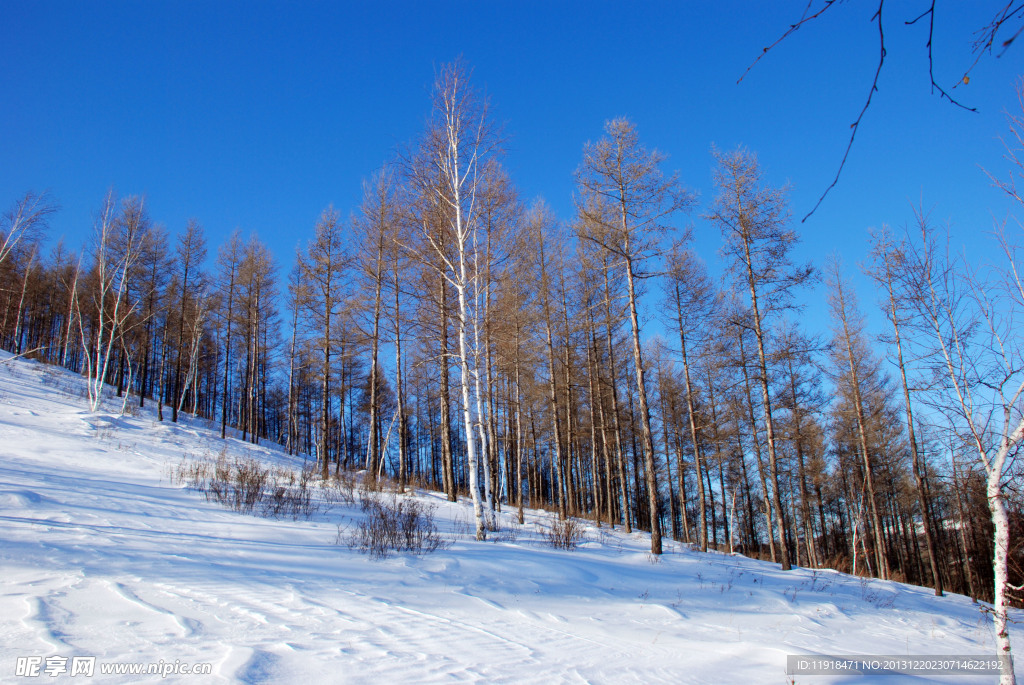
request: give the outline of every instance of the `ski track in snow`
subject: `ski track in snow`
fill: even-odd
[[[97,656],[100,663],[176,661],[213,664],[213,676],[94,676],[93,682],[201,682],[750,683],[783,683],[787,654],[987,654],[995,650],[990,620],[965,597],[933,598],[929,589],[799,569],[783,574],[776,565],[735,556],[700,553],[668,540],[662,560],[650,559],[647,536],[587,527],[586,541],[576,552],[555,551],[541,542],[545,513],[530,511],[516,541],[476,542],[465,533],[471,514],[465,503],[451,504],[431,492],[416,495],[436,507],[438,525],[454,544],[427,556],[399,555],[375,562],[335,542],[339,528],[361,515],[356,507],[339,506],[308,521],[272,520],[232,512],[169,480],[170,470],[185,457],[214,458],[226,445],[201,422],[184,416],[178,425],[158,422],[148,408],[124,417],[114,399],[99,413],[84,412],[80,380],[71,373],[3,356],[0,365],[0,682],[78,682],[82,677],[15,677],[17,656]],[[994,677],[797,676],[798,683],[993,683]],[[302,461],[233,439],[226,442],[229,455],[249,455],[297,468]],[[517,530],[510,514],[502,514],[502,529]],[[1022,650],[1020,624],[1012,627],[1015,646]]]

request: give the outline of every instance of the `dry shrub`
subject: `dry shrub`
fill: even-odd
[[[264,497],[262,504],[262,515],[277,518],[291,517],[294,521],[300,518],[309,519],[319,510],[318,504],[313,498],[311,483],[315,477],[315,468],[306,466],[299,474],[297,479],[294,472],[290,471],[286,472],[286,480],[275,478],[272,486]]]
[[[364,516],[350,535],[340,537],[351,547],[376,559],[384,558],[397,551],[407,551],[416,553],[431,552],[444,547],[445,542],[438,532],[433,516],[434,508],[412,499],[400,498],[393,494],[389,495],[370,493],[363,493],[359,502]]]
[[[345,486],[332,488],[323,484],[321,489],[322,497],[314,497],[314,483],[317,477],[316,469],[309,465],[297,474],[289,469],[267,467],[254,458],[228,460],[225,449],[215,460],[187,458],[172,472],[173,479],[203,493],[207,500],[219,503],[235,511],[275,518],[309,519],[323,508],[345,500]],[[351,487],[347,493],[351,501]]]
[[[550,529],[545,532],[545,536],[549,543],[557,549],[571,550],[575,549],[582,540],[584,535],[584,527],[575,519],[571,518],[567,518],[563,520],[555,520]]]
[[[320,492],[325,511],[339,505],[350,505],[355,503],[356,481],[351,473],[338,471],[326,480],[320,482]],[[311,464],[308,468],[314,471],[315,476],[315,465]]]

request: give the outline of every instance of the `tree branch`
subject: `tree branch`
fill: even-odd
[[[831,183],[825,190],[809,213],[802,218],[801,223],[805,222],[817,209],[831,190],[836,186],[846,163],[860,124],[871,103],[874,93],[878,90],[877,86],[886,56],[884,26],[882,14],[884,0],[879,0],[878,9],[871,19],[878,22],[879,44],[879,60],[869,93],[862,109],[856,120],[851,126],[851,135],[839,167]]]
[[[933,63],[933,51],[935,8],[936,0],[932,0],[929,9],[913,20],[904,23],[907,25],[912,25],[916,23],[925,16],[929,16],[929,21],[928,40],[926,44],[928,55],[929,75],[932,93],[938,90],[940,96],[945,98],[952,104],[972,112],[977,112],[977,108],[968,107],[950,96],[948,92],[937,83],[934,76]],[[964,79],[968,78],[965,72]]]
[[[777,46],[803,25],[819,17],[836,3],[835,0],[826,0],[826,4],[817,12],[812,15],[808,15],[813,4],[813,0],[809,0],[803,14],[798,22],[791,25],[787,31],[773,43],[767,47],[763,48],[762,53],[752,62],[741,76],[736,82],[738,85],[760,60],[771,50]]]

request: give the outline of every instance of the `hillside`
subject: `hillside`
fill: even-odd
[[[66,371],[6,357],[0,365],[0,679],[4,682],[80,682],[69,674],[17,677],[17,657],[96,656],[96,682],[431,682],[784,683],[787,654],[983,655],[995,651],[990,618],[965,596],[932,597],[930,589],[805,569],[781,572],[775,564],[716,553],[703,554],[669,541],[661,559],[650,558],[646,536],[587,527],[576,551],[555,550],[543,538],[551,520],[545,512],[531,511],[522,527],[505,515],[494,541],[472,540],[470,508],[422,491],[414,496],[432,507],[447,547],[426,555],[398,554],[376,561],[340,543],[364,515],[355,503],[335,500],[307,520],[265,518],[231,511],[171,478],[181,461],[252,456],[279,467],[302,468],[301,460],[233,439],[224,442],[201,421],[158,422],[148,409],[123,417],[113,400],[105,412],[87,413],[79,379]],[[160,662],[209,665],[213,676],[100,674],[100,665]],[[796,676],[797,683],[994,682],[996,677],[939,676]],[[1024,649],[1019,622],[1012,636],[1017,650]]]

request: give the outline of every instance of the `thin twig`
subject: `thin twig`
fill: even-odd
[[[1017,15],[1024,14],[1024,2],[1015,7],[1013,6],[1019,0],[1010,0],[1004,8],[999,12],[988,26],[976,32],[980,37],[974,42],[973,50],[976,54],[975,60],[965,72],[954,88],[961,84],[969,83],[969,75],[985,53],[991,54],[993,44],[997,34],[1003,24]],[[998,56],[1002,56],[1021,32],[1023,25],[1015,34],[1001,44],[1002,50]]]
[[[884,28],[882,13],[884,0],[880,0],[877,11],[872,17],[872,21],[877,20],[879,35],[879,47],[880,51],[878,63],[871,87],[864,105],[856,120],[851,126],[852,132],[846,149],[839,167],[833,180],[823,193],[813,208],[802,218],[801,223],[805,222],[817,209],[831,190],[836,186],[851,150],[860,124],[871,103],[874,93],[878,90],[877,86],[884,63],[886,55]]]
[[[929,24],[927,45],[929,74],[932,94],[938,89],[940,96],[945,98],[952,104],[972,112],[977,112],[976,108],[966,106],[950,96],[948,92],[937,83],[934,76],[933,63],[933,47],[935,15],[935,8],[936,0],[932,0],[929,9],[913,20],[904,23],[909,26],[916,23],[925,16],[929,16]]]
[[[773,43],[767,47],[763,48],[762,54],[757,57],[748,67],[737,81],[738,85],[753,68],[767,53],[778,45],[803,25],[819,17],[835,4],[835,0],[826,0],[825,5],[817,12],[812,15],[808,15],[815,0],[809,0],[803,14],[798,22],[791,25],[787,31]]]

